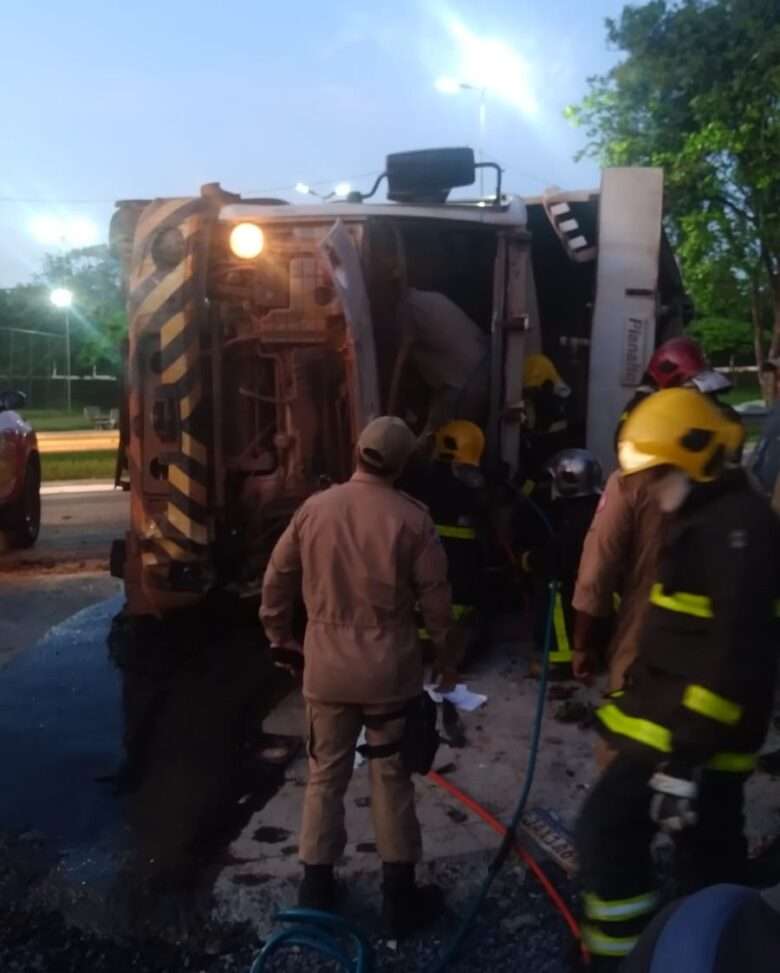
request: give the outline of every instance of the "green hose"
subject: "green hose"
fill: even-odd
[[[550,585],[550,594],[546,622],[542,664],[534,723],[528,762],[522,791],[506,833],[498,850],[488,869],[488,873],[469,911],[461,923],[456,933],[434,968],[434,973],[440,973],[452,963],[482,907],[492,886],[515,842],[516,832],[526,807],[534,778],[540,742],[545,701],[555,599],[558,591],[558,583],[553,581]]]
[[[370,973],[373,967],[373,954],[370,946],[360,931],[340,917],[332,914],[310,909],[294,908],[279,913],[276,918],[281,922],[293,924],[288,928],[277,932],[266,944],[250,968],[250,973],[262,973],[271,957],[281,949],[298,946],[308,948],[337,963],[348,973]]]

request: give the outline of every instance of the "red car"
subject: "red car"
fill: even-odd
[[[40,531],[41,509],[40,493],[41,471],[37,439],[32,427],[15,411],[24,405],[25,397],[22,392],[0,392],[0,528],[10,540],[13,546],[30,548],[35,542]]]

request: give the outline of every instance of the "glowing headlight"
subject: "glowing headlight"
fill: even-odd
[[[261,253],[264,247],[264,235],[262,229],[253,223],[238,223],[230,233],[229,244],[232,254],[243,259],[253,259]]]

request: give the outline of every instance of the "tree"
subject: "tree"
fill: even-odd
[[[105,244],[71,251],[61,256],[45,255],[43,272],[36,279],[49,290],[55,287],[66,287],[74,293],[74,308],[71,325],[74,361],[76,366],[83,369],[93,367],[116,374],[120,364],[120,348],[122,339],[127,333],[126,316],[121,296],[119,264]]]
[[[746,364],[750,362],[754,351],[752,328],[750,322],[727,318],[702,316],[695,320],[687,331],[702,345],[707,355],[716,366],[728,366],[733,359],[736,364]]]
[[[54,287],[65,287],[73,292],[74,302],[70,317],[73,368],[83,372],[95,368],[102,373],[117,374],[120,366],[120,347],[127,330],[126,316],[120,292],[119,267],[106,246],[96,246],[56,256],[46,255],[43,270],[31,284],[23,284],[0,291],[0,328],[18,328],[60,333],[64,331],[63,313],[52,306],[48,296]]]
[[[776,0],[653,0],[638,7],[626,6],[618,20],[606,20],[609,41],[627,55],[609,74],[589,79],[590,92],[581,103],[566,110],[569,118],[586,129],[588,141],[582,153],[598,158],[604,165],[648,165],[664,167],[669,231],[680,257],[689,286],[708,314],[742,319],[752,324],[756,359],[761,365],[764,352],[762,337],[767,321],[771,327],[771,354],[780,353],[780,6]]]

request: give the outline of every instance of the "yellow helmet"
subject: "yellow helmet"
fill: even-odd
[[[619,434],[618,459],[624,475],[629,475],[658,466],[671,466],[682,470],[695,482],[713,481],[722,473],[726,459],[738,449],[743,434],[739,425],[732,421],[707,397],[694,389],[671,388],[654,393],[639,403],[624,422]]]
[[[438,460],[447,461],[470,466],[478,467],[485,447],[485,437],[480,427],[470,421],[462,420],[454,420],[440,427],[435,434],[435,445],[434,458]]]
[[[537,388],[549,381],[555,386],[562,385],[562,379],[553,362],[546,356],[542,354],[534,354],[527,357],[524,362],[523,373],[523,387]]]

